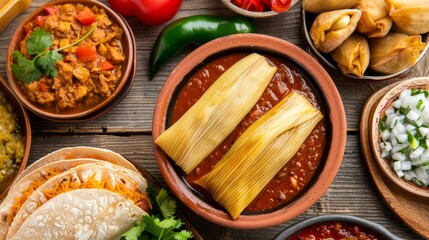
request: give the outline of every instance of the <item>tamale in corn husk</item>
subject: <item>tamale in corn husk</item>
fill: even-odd
[[[357,33],[354,33],[344,42],[336,49],[331,53],[332,58],[337,62],[337,65],[343,74],[352,74],[359,77],[363,77],[366,70],[369,64],[370,60],[370,51],[368,42],[365,37]]]
[[[370,61],[369,68],[375,71],[385,74],[392,74],[413,66],[417,61],[419,59],[420,55],[425,48],[427,44],[422,42],[422,35],[413,35],[409,36],[399,33],[391,33],[381,38],[373,38],[369,40],[370,52]]]
[[[246,208],[288,161],[293,157],[317,124],[323,117],[321,113],[302,95],[292,92],[248,128],[236,141],[231,148],[209,173],[195,182],[206,189],[214,199],[226,209],[235,220],[240,214]]]
[[[302,8],[306,11],[316,13],[320,13],[334,10],[345,9],[349,9],[356,5],[360,0],[303,0],[302,3]]]
[[[264,91],[274,75],[277,68],[270,65],[264,57],[255,53],[244,58],[236,63],[221,75],[194,105],[175,123],[158,137],[155,142],[159,146],[166,152],[185,173],[189,173],[211,153],[236,127],[261,97]]]
[[[344,9],[342,10],[338,10],[327,12],[322,13],[317,16],[309,32],[314,44],[316,48],[325,53],[331,52],[342,44],[355,30],[357,26],[359,20],[361,16],[361,11],[356,9]]]
[[[370,38],[378,37],[382,37],[388,34],[392,26],[392,19],[389,15],[389,10],[385,0],[361,0],[354,8],[361,10],[362,14],[357,26],[357,31],[365,34]]]
[[[386,0],[390,13],[389,13],[395,24],[397,31],[408,35],[419,34],[424,34],[429,32],[429,0]]]

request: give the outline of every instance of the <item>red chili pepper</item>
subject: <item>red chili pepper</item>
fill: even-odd
[[[108,61],[106,60],[107,61],[103,61],[99,63],[99,67],[101,71],[107,71],[115,69],[116,67]]]
[[[119,13],[125,17],[131,17],[135,16],[141,20],[144,24],[151,25],[159,25],[166,22],[172,18],[177,12],[183,0],[109,0],[109,4],[111,5],[112,9]]]
[[[97,52],[95,47],[90,45],[83,45],[76,48],[76,54],[79,61],[85,62],[90,61],[94,61],[97,57]]]
[[[83,25],[87,25],[91,24],[96,21],[96,16],[89,8],[85,6],[83,10],[78,13],[76,17],[79,22]]]
[[[47,7],[45,7],[45,11],[50,15],[58,14],[59,13],[59,9],[57,7],[49,6]]]
[[[36,25],[41,26],[43,25],[44,17],[45,16],[42,16],[38,15],[40,16],[36,16],[35,21]]]

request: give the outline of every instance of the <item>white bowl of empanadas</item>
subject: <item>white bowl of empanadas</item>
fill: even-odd
[[[429,48],[429,13],[429,0],[350,0],[341,1],[329,0],[303,0],[302,7],[303,25],[306,39],[314,55],[327,66],[351,78],[373,80],[384,80],[396,77],[405,77],[413,66],[422,58]]]

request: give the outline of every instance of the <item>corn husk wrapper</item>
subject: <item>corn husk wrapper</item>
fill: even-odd
[[[185,173],[189,173],[211,153],[236,127],[256,103],[260,98],[275,73],[277,68],[270,65],[264,57],[255,53],[244,58],[236,63],[221,75],[194,105],[175,123],[158,137],[155,142],[159,146],[168,154]]]
[[[303,0],[302,3],[302,8],[306,11],[316,13],[320,13],[334,10],[345,9],[349,9],[356,5],[360,0]]]
[[[385,74],[392,74],[413,66],[419,58],[421,53],[427,45],[422,42],[422,35],[415,35],[409,36],[399,33],[390,33],[382,38],[374,38],[369,40],[370,52],[371,54],[369,67],[375,71]]]
[[[400,32],[408,35],[419,34],[423,34],[429,32],[429,0],[386,0],[390,13],[392,19],[396,26],[396,30]]]
[[[357,26],[357,31],[366,34],[369,38],[376,37],[382,37],[388,34],[391,28],[393,23],[392,19],[389,15],[389,9],[385,1],[386,0],[362,0],[354,7],[362,11],[362,15]]]
[[[347,9],[343,10],[337,10],[323,13],[318,16],[315,20],[310,30],[310,35],[316,48],[325,53],[329,53],[341,45],[355,30],[359,20],[361,16],[360,10],[354,9]]]
[[[352,35],[338,48],[331,53],[332,58],[337,62],[337,65],[343,74],[352,74],[359,77],[363,77],[364,73],[369,65],[370,57],[370,52],[369,45],[367,39],[363,36],[356,33]]]
[[[205,175],[196,182],[207,190],[215,200],[225,208],[235,220],[244,209],[249,205],[260,192],[278,172],[295,154],[320,120],[323,118],[322,114],[302,95],[292,92],[248,128],[237,140],[231,148],[209,173]]]

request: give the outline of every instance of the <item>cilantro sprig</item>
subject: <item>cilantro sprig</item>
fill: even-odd
[[[49,50],[53,44],[54,38],[50,33],[40,28],[35,28],[26,41],[27,45],[27,51],[30,56],[36,56],[32,59],[28,59],[19,51],[13,51],[13,57],[16,63],[11,65],[12,71],[16,78],[23,81],[28,84],[38,79],[43,75],[54,77],[57,75],[57,69],[54,67],[57,62],[62,60],[62,56],[59,52],[63,50],[76,45],[83,41],[90,36],[97,26],[96,22],[83,37],[72,43],[63,47],[57,49]]]
[[[152,211],[151,215],[144,215],[140,222],[134,223],[136,224],[121,236],[126,240],[142,240],[140,239],[149,240],[155,239],[162,240],[184,240],[192,238],[192,233],[185,230],[180,230],[183,224],[181,220],[175,218],[176,206],[176,202],[172,200],[165,189],[158,190],[155,187],[149,186],[147,191],[152,205]]]

